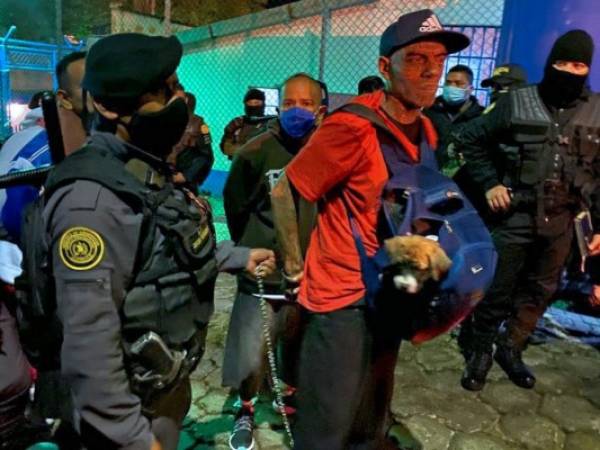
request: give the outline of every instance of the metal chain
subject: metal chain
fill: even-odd
[[[257,281],[260,306],[263,324],[262,325],[263,333],[266,345],[268,363],[270,369],[272,389],[275,395],[275,401],[281,415],[283,424],[291,447],[295,447],[288,416],[284,406],[282,389],[277,370],[274,346],[271,337],[270,327],[269,306],[265,298],[265,294],[263,276],[263,268],[259,265],[255,271],[255,276]]]

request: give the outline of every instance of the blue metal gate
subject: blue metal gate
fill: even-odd
[[[16,29],[13,25],[4,37],[0,37],[0,141],[6,139],[11,133],[11,111],[15,105],[26,105],[33,94],[41,90],[56,89],[57,85],[55,74],[55,67],[58,61],[65,55],[81,48],[81,46],[62,46],[10,38]]]

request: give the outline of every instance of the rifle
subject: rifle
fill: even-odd
[[[24,185],[32,185],[38,187],[43,185],[49,173],[55,165],[62,161],[65,156],[64,147],[57,104],[54,93],[50,91],[45,91],[41,102],[46,131],[48,136],[48,142],[53,165],[46,167],[24,171],[9,173],[0,177],[0,189],[6,189],[17,186]]]

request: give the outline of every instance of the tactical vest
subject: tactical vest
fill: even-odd
[[[542,197],[567,196],[578,198],[583,185],[590,182],[589,175],[592,171],[592,163],[598,149],[600,130],[600,103],[598,95],[590,95],[589,99],[578,106],[571,120],[561,130],[559,124],[555,123],[539,95],[536,84],[510,91],[511,112],[510,127],[512,134],[511,138],[517,147],[515,152],[507,152],[503,155],[506,162],[506,176],[503,182],[516,190],[535,190],[538,203]]]
[[[170,349],[186,351],[189,357],[199,359],[204,348],[198,348],[197,335],[204,332],[213,310],[213,297],[217,268],[214,256],[216,243],[209,204],[194,205],[183,190],[177,189],[146,163],[138,159],[132,159],[126,164],[106,149],[95,147],[86,147],[73,154],[52,171],[44,187],[44,192],[27,215],[25,235],[39,237],[24,246],[25,267],[29,284],[29,294],[21,303],[26,321],[53,327],[51,340],[45,335],[44,349],[31,349],[39,356],[45,352],[60,350],[55,343],[63,338],[55,314],[56,303],[51,264],[52,260],[47,235],[47,226],[41,215],[48,200],[59,188],[79,180],[89,180],[100,184],[111,191],[131,207],[134,212],[143,214],[141,237],[137,252],[133,276],[123,299],[117,299],[117,307],[121,315],[122,340],[126,358],[130,345],[143,334],[152,331],[159,335]]]

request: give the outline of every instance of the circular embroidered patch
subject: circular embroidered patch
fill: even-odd
[[[73,270],[83,271],[92,269],[100,263],[104,255],[104,243],[101,237],[97,232],[85,227],[73,227],[65,231],[60,238],[59,247],[60,257],[65,266]]]
[[[206,124],[202,124],[200,128],[201,135],[202,134],[209,134],[209,128]]]

